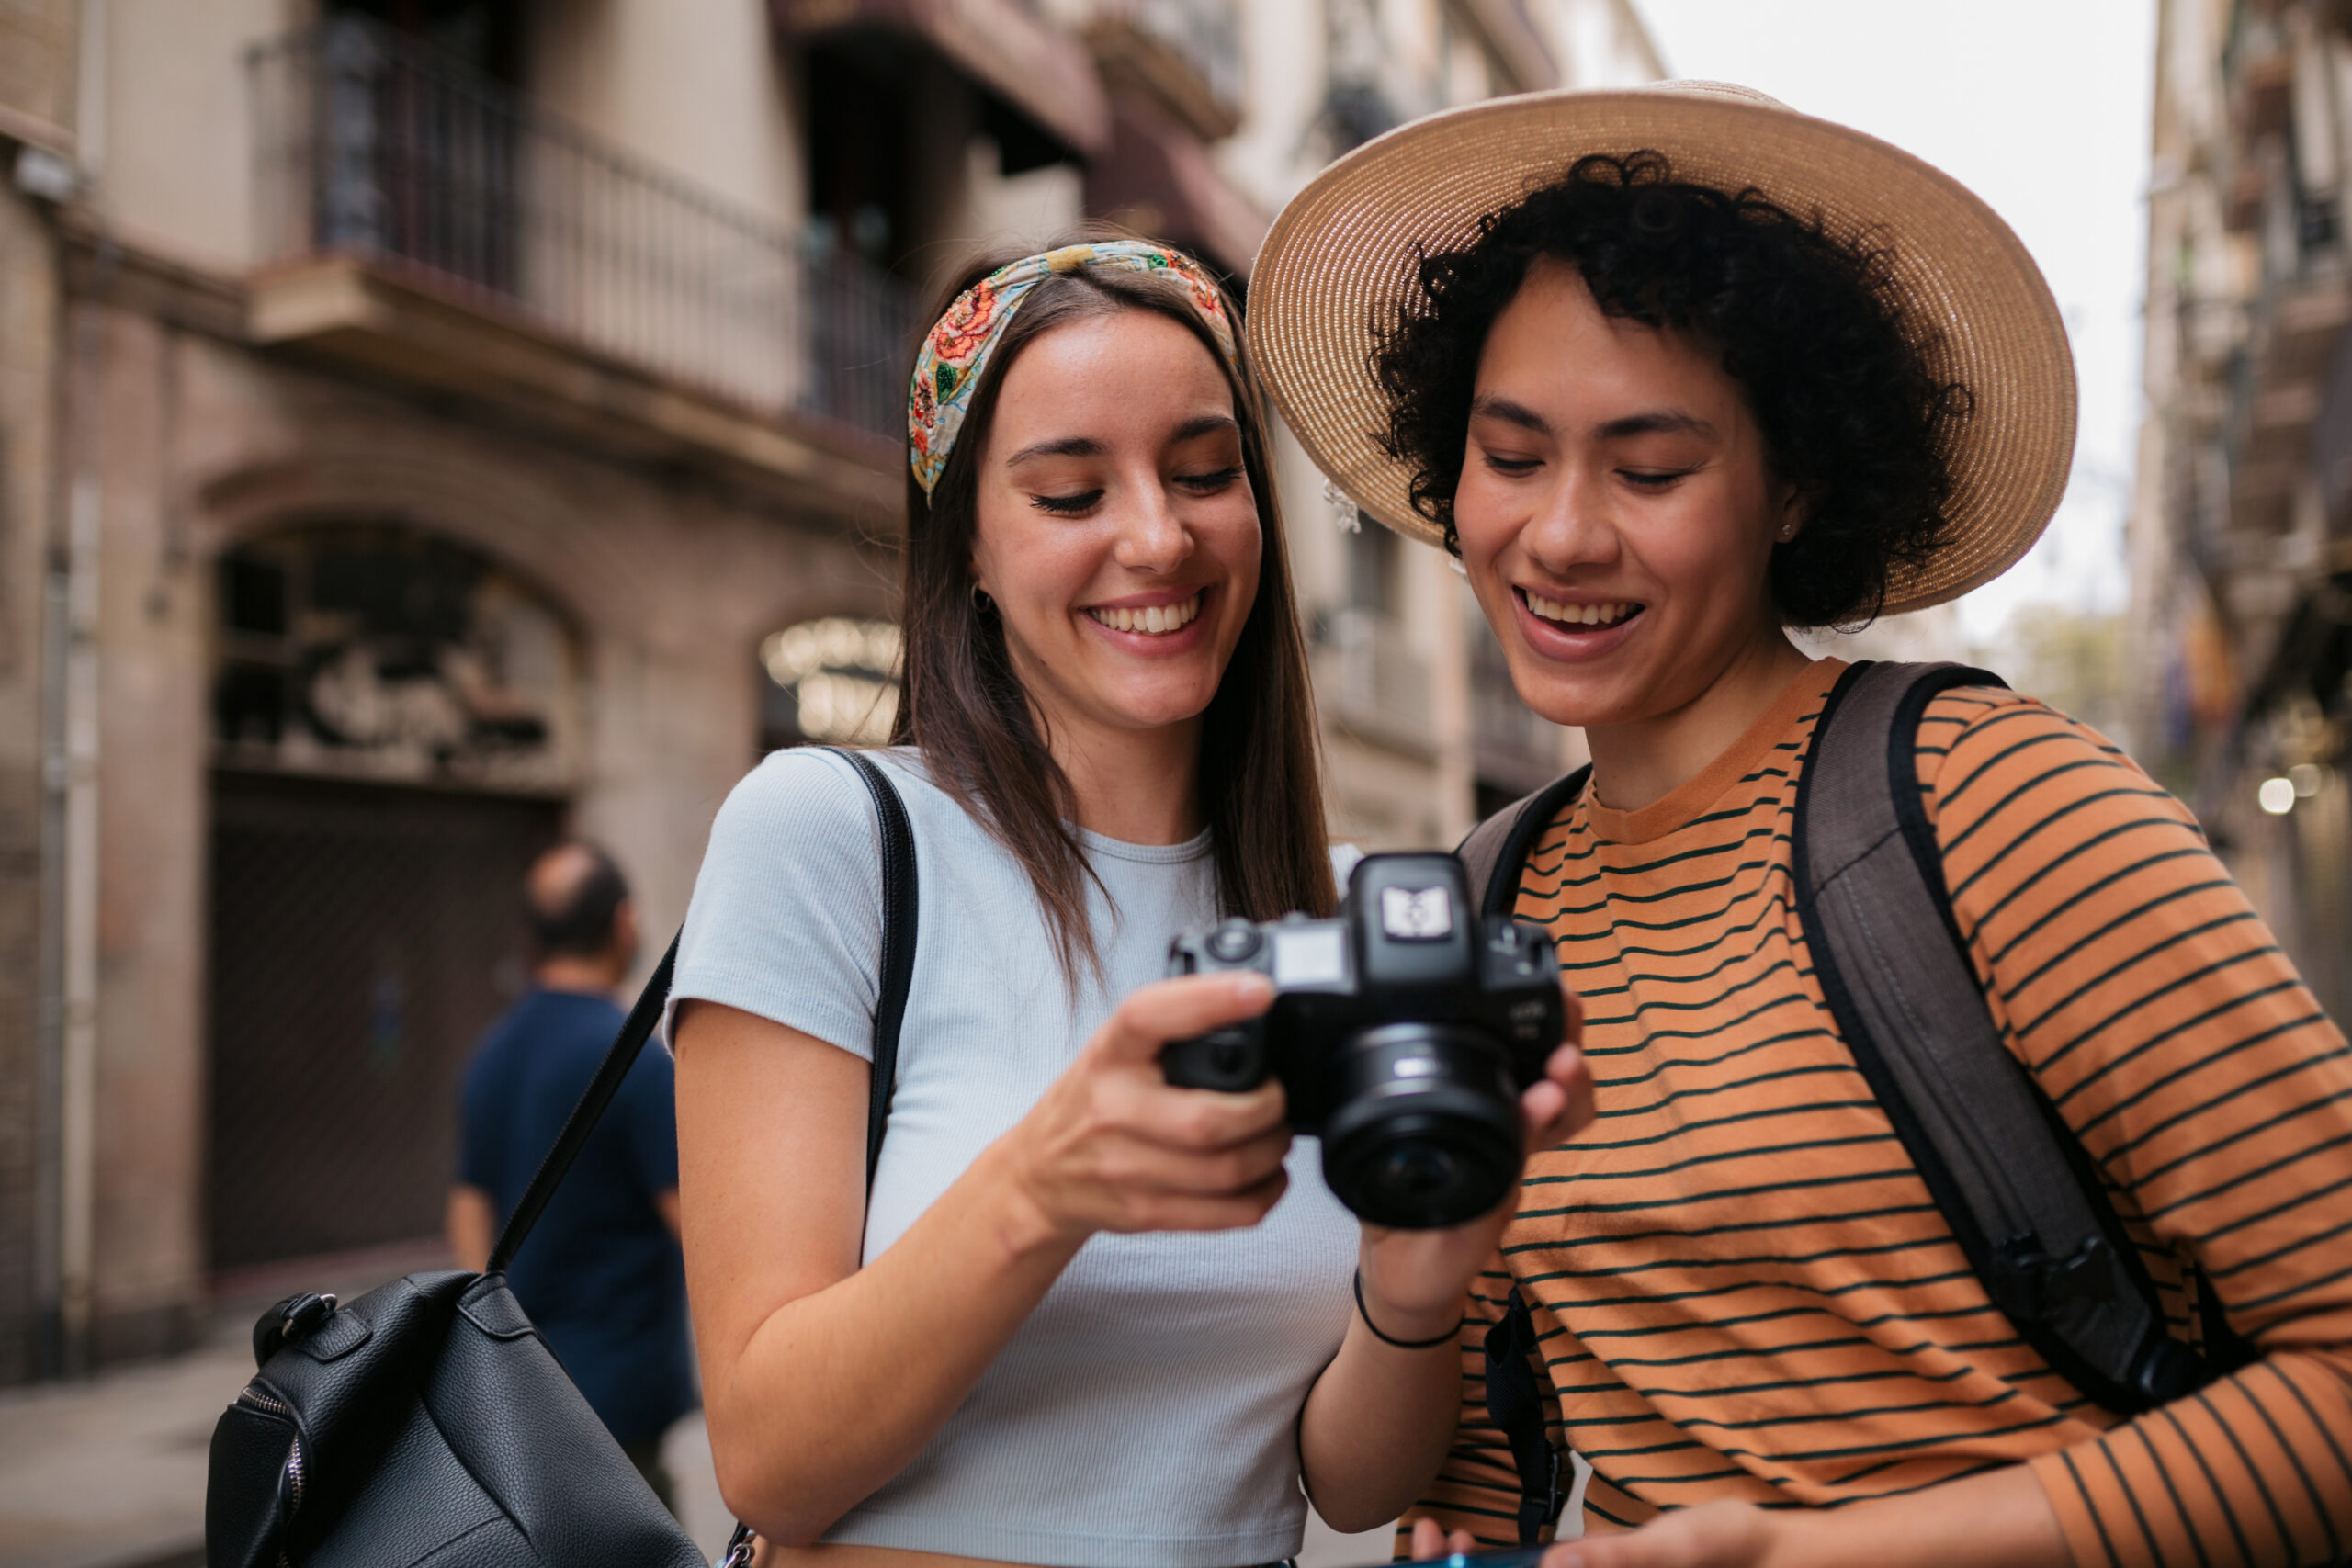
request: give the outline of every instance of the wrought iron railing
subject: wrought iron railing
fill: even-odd
[[[1427,664],[1410,646],[1400,625],[1393,617],[1374,610],[1352,606],[1333,611],[1317,621],[1315,640],[1321,653],[1317,673],[1318,696],[1333,715],[1351,729],[1418,750],[1435,744],[1431,676]]]
[[[903,428],[902,373],[916,307],[906,286],[854,256],[822,246],[607,145],[424,44],[365,19],[348,17],[255,48],[249,59],[255,108],[261,254],[268,264],[345,254],[577,346],[729,399],[763,414],[808,412],[889,437]]]
[[[1504,651],[1482,620],[1474,618],[1468,629],[1469,701],[1474,754],[1481,778],[1518,791],[1540,786],[1560,771],[1560,731],[1527,707],[1517,694]]]

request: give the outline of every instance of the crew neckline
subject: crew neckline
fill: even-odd
[[[1211,852],[1212,830],[1204,826],[1195,835],[1180,843],[1165,845],[1138,844],[1114,839],[1083,828],[1074,828],[1080,840],[1090,852],[1133,863],[1155,864],[1181,863],[1199,859]]]
[[[1789,728],[1813,705],[1822,700],[1849,665],[1843,660],[1824,657],[1793,676],[1770,707],[1742,735],[1690,780],[1646,807],[1627,811],[1606,807],[1589,790],[1584,793],[1589,820],[1594,831],[1612,842],[1639,843],[1655,840],[1680,828],[1719,801],[1727,790],[1747,774]]]

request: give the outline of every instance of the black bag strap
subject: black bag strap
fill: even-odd
[[[1516,1521],[1520,1546],[1538,1545],[1543,1529],[1557,1521],[1570,1489],[1563,1484],[1561,1453],[1549,1440],[1543,1411],[1541,1386],[1532,1361],[1537,1351],[1537,1337],[1530,1310],[1519,1286],[1514,1282],[1506,1300],[1504,1316],[1489,1327],[1483,1340],[1487,1409],[1504,1433],[1521,1487]]]
[[[1550,1442],[1544,1416],[1542,1385],[1534,1366],[1537,1337],[1530,1308],[1516,1282],[1506,1298],[1504,1316],[1489,1327],[1482,1341],[1487,1408],[1506,1439],[1521,1491],[1516,1519],[1519,1544],[1531,1547],[1541,1541],[1543,1529],[1557,1521],[1568,1496],[1560,1450]],[[1534,844],[1560,812],[1582,792],[1591,770],[1588,764],[1499,809],[1475,827],[1454,852],[1464,864],[1470,897],[1487,916],[1508,916],[1515,905],[1521,873]]]
[[[1792,849],[1797,909],[1816,975],[1841,1033],[1991,1299],[2052,1366],[2104,1407],[2127,1416],[2185,1394],[2214,1375],[2205,1359],[2169,1336],[2155,1288],[2081,1145],[2001,1039],[1962,940],[1917,779],[1917,727],[1929,701],[1959,685],[2005,686],[1996,675],[1958,664],[1859,664],[1849,669],[1830,693],[1799,778]]]
[[[1520,871],[1537,840],[1564,807],[1580,794],[1591,771],[1589,763],[1503,807],[1476,826],[1454,852],[1464,864],[1471,899],[1488,916],[1508,916],[1515,905]]]
[[[879,765],[858,752],[830,747],[854,767],[874,800],[879,830],[883,886],[882,940],[865,1145],[867,1187],[876,1168],[894,1085],[896,1057],[915,954],[919,882],[911,824],[903,802]],[[673,976],[680,939],[674,937],[624,1021],[623,1027],[500,1234],[485,1272],[505,1271],[619,1089],[663,1014]]]

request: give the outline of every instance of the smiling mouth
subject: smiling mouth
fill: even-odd
[[[1645,606],[1636,602],[1612,602],[1598,604],[1571,604],[1555,602],[1525,589],[1518,589],[1518,592],[1522,601],[1537,617],[1555,625],[1571,627],[1599,627],[1614,626],[1638,615]]]
[[[1180,630],[1193,620],[1201,611],[1204,594],[1196,592],[1191,598],[1176,604],[1131,609],[1125,608],[1089,607],[1085,613],[1100,624],[1114,631],[1156,635],[1167,635]]]

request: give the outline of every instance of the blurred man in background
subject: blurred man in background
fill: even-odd
[[[673,1063],[666,1050],[644,1051],[509,1270],[509,1286],[585,1397],[665,1504],[675,1507],[670,1476],[660,1457],[663,1432],[696,1404],[680,1248]],[[638,922],[626,881],[613,860],[595,845],[573,840],[548,850],[532,864],[525,890],[535,950],[532,989],[487,1035],[463,1080],[459,1171],[448,1203],[448,1240],[461,1268],[484,1269],[494,1241],[625,1021],[612,996],[637,955]]]

